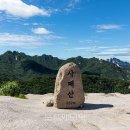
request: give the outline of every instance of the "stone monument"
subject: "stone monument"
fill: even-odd
[[[54,106],[57,108],[77,108],[81,106],[83,104],[85,99],[84,94],[82,82],[81,77],[81,73],[79,68],[75,63],[71,62],[66,64],[60,68],[56,78],[54,94]]]

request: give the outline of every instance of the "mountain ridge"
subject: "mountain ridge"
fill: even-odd
[[[130,67],[130,63],[125,61],[119,60],[121,59],[113,58],[109,58],[111,59],[107,59],[108,62],[113,63],[120,67],[127,68],[129,68]]]
[[[36,56],[30,56],[25,54],[25,53],[14,51],[8,51],[1,55],[0,56],[0,75],[2,78],[2,75],[7,75],[11,76],[15,78],[16,77],[20,79],[28,79],[28,78],[33,76],[34,75],[56,75],[57,72],[60,67],[66,63],[70,62],[74,62],[75,63],[80,67],[82,74],[89,75],[104,77],[111,78],[116,78],[126,80],[130,79],[130,65],[128,62],[124,62],[120,60],[115,58],[115,59],[106,60],[95,58],[96,57],[90,58],[84,58],[80,56],[69,58],[65,60],[54,57],[50,55],[46,55],[44,54],[40,56],[34,55]]]

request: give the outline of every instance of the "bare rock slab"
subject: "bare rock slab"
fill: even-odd
[[[83,88],[81,77],[81,73],[79,68],[75,63],[71,62],[66,64],[60,68],[56,78],[54,94],[54,106],[57,108],[75,108],[79,107],[83,104],[85,100]]]

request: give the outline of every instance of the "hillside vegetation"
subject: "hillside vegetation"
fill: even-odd
[[[57,57],[53,57],[49,55],[35,56],[29,56],[23,53],[7,51],[7,52],[1,55],[0,56],[0,78],[3,79],[7,78],[12,79],[26,80],[27,79],[34,76],[49,75],[56,75],[57,72],[60,67],[66,63],[70,62],[74,62],[80,67],[81,71],[83,74],[99,76],[99,77],[114,78],[118,79],[129,80],[130,78],[130,65],[128,62],[127,67],[124,61],[124,67],[122,63],[121,66],[121,67],[118,65],[108,61],[102,60],[96,58],[92,58],[88,59],[89,58],[84,58],[80,57],[70,58],[66,60],[58,59]]]
[[[21,94],[26,94],[30,93],[37,94],[42,94],[52,92],[54,91],[54,88],[55,78],[59,68],[66,63],[70,62],[74,62],[75,63],[80,67],[82,74],[83,83],[85,92],[94,92],[96,93],[101,92],[108,93],[115,92],[126,93],[130,93],[130,90],[128,89],[130,76],[130,64],[126,62],[123,62],[117,59],[113,59],[105,61],[106,60],[102,60],[95,58],[89,58],[91,59],[79,57],[71,58],[70,58],[66,60],[59,59],[59,58],[48,55],[36,56],[30,56],[23,53],[7,51],[7,52],[1,55],[0,56],[0,91],[2,95],[7,95],[3,93],[2,94],[3,88],[11,89],[15,90],[13,95],[11,95],[12,91],[10,90],[7,91],[9,95],[13,96],[17,96]],[[14,83],[15,81],[17,85],[15,89],[11,87],[2,87],[4,86],[8,86],[9,81]]]

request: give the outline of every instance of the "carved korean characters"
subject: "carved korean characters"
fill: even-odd
[[[57,75],[55,84],[54,97],[54,106],[58,108],[76,108],[83,104],[85,99],[84,96],[83,87],[82,83],[80,70],[76,64],[71,62],[72,63],[68,63],[61,67]]]

